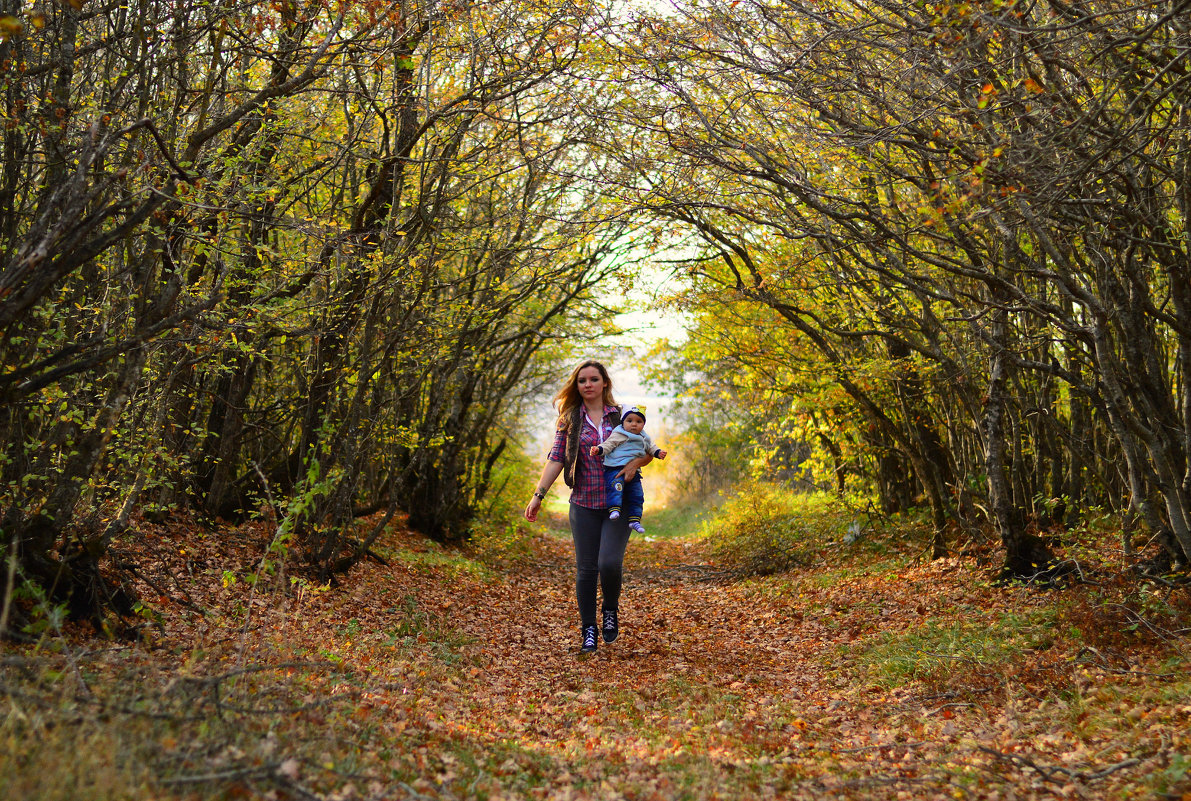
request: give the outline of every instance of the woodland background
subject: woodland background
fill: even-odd
[[[603,348],[645,262],[673,276],[656,314],[683,314],[688,331],[645,356],[657,387],[680,398],[683,503],[756,478],[789,491],[826,493],[851,516],[843,528],[854,543],[894,519],[923,534],[922,558],[972,557],[1002,578],[1052,586],[1103,562],[1163,603],[1182,597],[1191,531],[1191,0],[763,0],[664,3],[429,0],[242,3],[188,0],[0,0],[0,442],[0,529],[7,553],[0,631],[26,641],[79,619],[110,633],[136,633],[155,614],[143,583],[155,559],[136,544],[164,526],[182,551],[243,527],[264,527],[253,578],[283,593],[333,582],[349,588],[398,523],[438,543],[494,543],[493,532],[509,532],[538,465],[523,449],[539,432],[526,430],[570,365]],[[739,576],[805,566],[792,513],[775,500],[716,567]],[[1177,607],[1164,606],[1163,642],[1185,635]],[[1073,553],[1070,532],[1102,531]]]
[[[688,338],[652,359],[679,395],[696,381],[690,409],[695,474],[722,486],[747,453],[748,473],[871,494],[885,513],[929,507],[938,557],[948,552],[948,533],[993,526],[1004,546],[1006,572],[1026,577],[1046,568],[1051,554],[1030,526],[1068,522],[1091,505],[1120,512],[1128,551],[1138,529],[1162,544],[1160,559],[1184,564],[1191,550],[1191,312],[1188,12],[1185,2],[1077,3],[725,2],[657,8],[583,3],[5,3],[0,53],[5,109],[0,205],[2,527],[16,562],[6,581],[43,586],[80,615],[117,602],[98,566],[135,513],[237,520],[269,506],[284,530],[278,546],[324,579],[359,561],[383,526],[349,537],[348,524],[369,512],[408,513],[411,526],[438,540],[456,540],[523,468],[518,420],[571,360],[610,329],[608,299],[631,285],[632,261],[682,251],[673,303],[694,319]]]

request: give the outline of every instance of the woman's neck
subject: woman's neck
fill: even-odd
[[[589,401],[584,401],[583,405],[587,414],[594,421],[598,421],[603,418],[604,408],[602,398]]]

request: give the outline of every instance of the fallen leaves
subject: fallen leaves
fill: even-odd
[[[153,584],[178,591],[152,650],[135,649],[87,669],[115,678],[135,662],[147,688],[138,703],[175,716],[181,708],[221,723],[201,732],[182,726],[157,739],[157,792],[168,796],[180,778],[227,777],[186,783],[233,795],[271,782],[277,797],[380,798],[412,794],[432,798],[913,798],[1100,796],[1142,792],[1160,774],[1165,791],[1187,787],[1177,756],[1191,752],[1185,731],[1191,707],[1163,703],[1171,691],[1141,675],[1110,675],[1108,668],[1078,663],[1079,646],[1050,631],[1042,646],[1036,636],[1053,598],[1022,589],[977,587],[971,569],[958,560],[895,566],[838,565],[743,582],[703,581],[717,571],[673,569],[705,559],[696,543],[632,543],[620,613],[625,633],[589,659],[579,659],[571,557],[567,541],[545,535],[533,540],[531,560],[491,569],[394,530],[383,545],[392,563],[358,565],[342,588],[257,588],[249,630],[240,629],[249,596],[241,583],[221,586],[222,564],[251,566],[265,535],[195,538],[185,554],[144,534],[135,547]],[[873,653],[910,660],[924,669],[875,680]],[[979,637],[1004,629],[1023,645],[982,652]],[[901,643],[931,637],[936,652],[898,652]]]

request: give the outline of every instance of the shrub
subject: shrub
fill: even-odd
[[[743,486],[737,495],[727,500],[712,519],[703,525],[702,537],[710,544],[710,553],[720,566],[738,575],[769,575],[808,565],[815,557],[817,547],[825,542],[824,529],[834,530],[844,524],[819,506],[814,497],[795,494],[787,489],[761,483],[750,483]]]
[[[516,453],[502,456],[493,471],[492,485],[484,505],[480,508],[469,530],[468,542],[478,560],[494,565],[516,563],[531,556],[532,529],[523,518],[524,506],[536,485],[541,466],[533,462],[523,454]],[[562,487],[561,479],[557,484]]]

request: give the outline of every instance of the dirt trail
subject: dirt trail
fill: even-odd
[[[766,599],[745,584],[701,581],[698,550],[681,542],[631,542],[621,605],[622,637],[590,656],[579,655],[571,548],[563,539],[541,538],[535,563],[488,581],[458,581],[436,608],[453,629],[467,634],[472,665],[458,680],[407,689],[418,698],[409,708],[410,722],[467,742],[471,748],[510,748],[507,771],[539,770],[538,784],[521,789],[531,796],[660,798],[799,797],[957,797],[953,773],[939,770],[962,728],[986,729],[988,713],[966,702],[945,710],[946,699],[915,699],[875,687],[854,687],[855,677],[833,671],[841,643],[873,631],[893,616],[916,617],[915,609],[897,610],[905,601],[870,592],[859,608],[848,608],[827,589],[808,586],[805,597]],[[432,608],[436,601],[432,586],[414,588]],[[433,789],[449,793],[454,770],[445,770],[448,783]]]
[[[288,591],[248,587],[268,531],[182,540],[166,531],[140,533],[130,558],[145,566],[142,593],[166,612],[158,638],[145,646],[85,651],[99,655],[62,676],[87,674],[92,736],[126,743],[144,767],[131,775],[129,797],[361,799],[484,799],[947,798],[1152,797],[1154,787],[1182,787],[1180,753],[1191,753],[1186,724],[1191,707],[1166,703],[1154,663],[1089,669],[1079,645],[1057,639],[1053,597],[1026,589],[981,587],[972,564],[897,557],[883,564],[823,565],[757,581],[708,581],[698,544],[633,538],[627,555],[619,640],[580,656],[571,546],[562,536],[539,535],[518,562],[494,567],[436,547],[411,532],[392,532],[380,548],[389,564],[361,563],[340,587],[321,588],[280,576]],[[987,631],[1034,638],[1005,649]],[[80,751],[106,770],[106,751]],[[942,636],[982,640],[986,652]],[[75,729],[48,721],[47,730],[66,736]],[[1096,711],[1102,700],[1129,714]],[[131,718],[111,717],[104,710],[129,709]],[[46,703],[64,694],[50,682]],[[62,711],[77,722],[77,706]]]
[[[562,763],[577,761],[581,772],[603,765],[620,780],[609,785],[598,769],[583,782],[610,791],[668,798],[673,772],[689,777],[694,797],[712,797],[729,788],[716,789],[716,773],[755,770],[751,791],[766,795],[794,790],[786,779],[799,774],[796,756],[808,719],[830,704],[821,698],[822,672],[812,657],[824,644],[791,611],[743,598],[737,587],[698,580],[697,573],[673,564],[682,544],[635,541],[630,546],[621,605],[622,635],[612,644],[602,643],[595,655],[580,655],[570,545],[560,540],[543,540],[541,560],[519,580],[478,587],[465,603],[451,603],[450,623],[474,638],[478,664],[462,688],[466,719],[452,721],[459,735],[513,739]],[[569,786],[566,772],[548,794],[583,793]],[[444,709],[455,706],[442,697]]]
[[[1106,797],[1119,774],[1142,770],[1145,735],[1095,739],[1050,727],[1068,713],[1061,703],[1050,716],[1037,714],[1048,702],[1029,691],[1031,679],[1070,688],[1070,662],[1058,654],[1040,654],[1027,666],[1005,666],[1006,674],[958,661],[952,674],[891,689],[873,682],[849,656],[849,645],[872,643],[888,631],[913,630],[929,616],[979,621],[1002,613],[988,607],[988,589],[973,593],[973,574],[955,561],[926,562],[897,573],[828,577],[810,572],[775,583],[701,581],[699,550],[689,543],[634,540],[629,546],[621,605],[622,637],[590,656],[579,656],[571,547],[564,539],[542,538],[537,560],[519,574],[463,585],[443,609],[451,625],[471,636],[474,665],[458,684],[429,689],[421,722],[481,749],[509,750],[504,769],[537,774],[528,785],[498,781],[500,793],[551,798],[712,798],[769,797],[939,798]],[[1041,602],[1037,593],[1009,588],[998,595],[1003,606],[1025,611]]]

